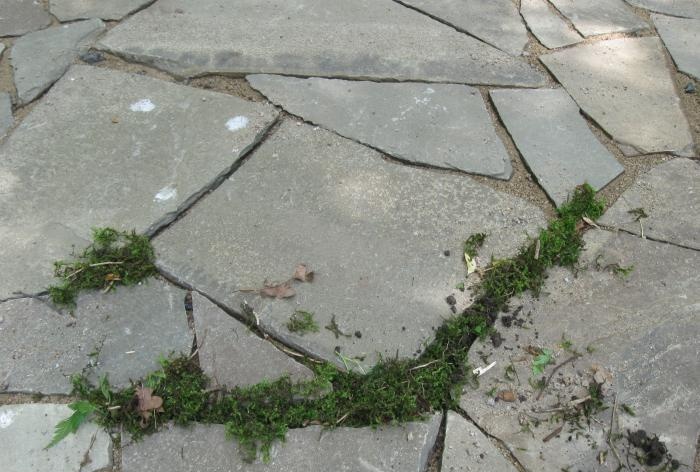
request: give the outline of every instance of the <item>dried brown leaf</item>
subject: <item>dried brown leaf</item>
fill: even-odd
[[[159,396],[153,395],[153,389],[146,387],[137,387],[135,393],[138,400],[138,410],[144,420],[148,420],[154,411],[162,412],[164,411],[162,407],[163,403],[163,399]]]
[[[294,273],[293,278],[302,282],[313,282],[314,276],[314,272],[310,270],[305,264],[299,264],[295,269]]]
[[[516,398],[516,393],[511,390],[501,390],[503,391],[498,392],[497,397],[501,400],[505,402],[515,402]]]
[[[267,285],[262,289],[260,291],[260,295],[267,297],[280,299],[289,298],[295,296],[296,292],[291,286],[289,282],[285,282],[281,284],[271,285]]]

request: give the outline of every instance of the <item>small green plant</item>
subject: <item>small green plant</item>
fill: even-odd
[[[70,434],[72,433],[76,433],[81,424],[85,422],[96,409],[94,405],[88,401],[82,400],[69,404],[68,407],[74,412],[71,416],[59,422],[55,428],[55,432],[51,441],[45,448],[46,449],[51,448]]]
[[[319,325],[315,322],[313,313],[307,311],[297,310],[291,316],[287,324],[287,329],[291,332],[297,333],[302,335],[308,333],[319,331]]]
[[[543,374],[545,368],[549,365],[554,363],[553,352],[549,349],[542,349],[539,355],[534,358],[532,364],[532,372],[533,376],[537,376]]]
[[[478,249],[482,246],[486,239],[487,235],[483,233],[472,234],[464,243],[464,254],[472,258],[476,257]]]
[[[634,265],[629,266],[625,267],[618,264],[616,264],[613,268],[613,272],[618,276],[622,278],[627,278],[632,273],[634,269]]]
[[[640,221],[641,219],[648,218],[648,216],[643,208],[639,207],[641,208],[636,208],[628,211],[628,214],[635,216],[635,221]]]

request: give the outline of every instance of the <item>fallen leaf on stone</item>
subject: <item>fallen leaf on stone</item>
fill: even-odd
[[[153,395],[153,389],[146,387],[137,387],[135,394],[138,400],[138,410],[142,418],[142,424],[149,419],[153,412],[164,412],[162,407],[163,403],[163,399],[159,396]]]
[[[582,218],[584,222],[590,226],[600,229],[600,228],[594,221],[589,218],[585,216],[582,217]]]
[[[464,254],[466,265],[467,263],[467,275],[468,275],[476,271],[477,266],[476,263],[475,258],[473,258],[466,253]]]
[[[281,299],[294,297],[296,293],[288,281],[284,283],[273,285],[266,285],[263,289],[259,290],[261,295],[267,297]]]
[[[516,397],[515,393],[511,390],[503,390],[499,392],[498,391],[497,397],[501,400],[507,402],[515,402],[516,398]]]
[[[295,269],[294,273],[293,278],[302,282],[313,282],[314,276],[314,272],[310,270],[305,264],[299,264]]]

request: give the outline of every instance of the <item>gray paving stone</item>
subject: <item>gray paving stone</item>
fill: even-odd
[[[585,37],[609,33],[632,32],[648,28],[649,26],[643,19],[636,15],[630,7],[622,0],[588,0],[584,2],[576,0],[551,0],[552,4],[573,23],[574,27]]]
[[[83,424],[75,434],[71,434],[50,449],[43,449],[51,440],[57,423],[71,415],[72,411],[66,405],[52,404],[20,404],[0,406],[0,454],[3,472],[73,472],[77,471],[90,472],[111,469],[112,461],[112,446],[110,436],[94,423]]]
[[[95,225],[150,232],[172,220],[198,196],[221,178],[241,156],[258,141],[277,116],[272,106],[140,76],[86,66],[74,66],[52,89],[5,141],[0,149],[0,256],[4,269],[0,278],[0,300],[19,290],[34,294],[52,283],[52,262],[69,256],[72,243],[82,246]]]
[[[1,57],[3,52],[5,48],[5,44],[0,42],[0,57]]]
[[[366,356],[364,365],[372,365],[379,356],[413,356],[450,311],[444,298],[454,293],[459,301],[469,296],[453,288],[465,278],[462,243],[472,233],[485,232],[491,234],[483,256],[512,254],[544,221],[541,211],[528,203],[487,188],[466,176],[407,166],[385,160],[377,152],[327,131],[287,120],[230,179],[199,203],[197,208],[154,238],[160,268],[238,312],[245,301],[257,314],[263,326],[290,344],[342,365],[334,351],[338,345],[345,357]],[[278,301],[242,291],[289,279],[300,262],[317,272],[313,283],[295,284],[296,297]],[[287,332],[286,324],[295,310],[313,311],[321,332],[302,336]],[[350,336],[335,336],[328,328],[334,316],[340,330]]]
[[[29,34],[17,39],[11,50],[11,60],[14,71],[14,81],[17,92],[19,105],[29,103],[42,93],[64,74],[74,60],[82,53],[88,50],[94,41],[105,28],[104,23],[98,19],[93,19],[50,28]]]
[[[0,380],[10,392],[69,393],[71,389],[70,376],[87,368],[86,372],[93,381],[106,374],[112,385],[126,387],[131,379],[136,380],[159,368],[158,357],[190,353],[192,342],[192,335],[188,327],[184,305],[184,292],[154,278],[140,286],[124,288],[108,294],[88,293],[80,297],[73,317],[59,313],[41,301],[24,298],[0,303],[0,311],[3,321],[0,325]]]
[[[577,43],[584,39],[575,31],[570,28],[568,24],[553,11],[546,0],[521,0],[520,12],[522,15],[531,31],[544,46],[550,49],[561,47]]]
[[[302,79],[270,75],[251,75],[246,78],[252,86],[289,112],[350,138],[372,146],[400,159],[440,167],[455,168],[465,171],[507,180],[512,174],[510,159],[494,128],[479,91],[469,86],[448,84],[384,83],[350,81],[316,78]]]
[[[95,18],[100,18],[104,20],[119,20],[128,14],[133,12],[152,2],[154,0],[111,0],[107,1],[99,0],[50,0],[50,12],[62,22],[80,19]]]
[[[646,237],[700,250],[700,165],[695,161],[684,159],[673,159],[654,168],[639,178],[632,187],[625,191],[601,219],[602,223],[618,227],[630,232],[641,235],[642,228]],[[648,216],[641,220],[641,227],[637,217],[629,212],[642,207]]]
[[[328,430],[315,426],[289,431],[285,442],[273,445],[270,461],[264,464],[260,459],[251,464],[243,461],[233,441],[227,439],[223,426],[196,425],[190,428],[173,427],[123,448],[123,472],[133,472],[147,470],[154,472],[194,472],[204,470],[214,472],[244,471],[257,472],[303,472],[320,470],[335,471],[388,471],[423,472],[426,468],[430,452],[435,442],[442,415],[436,414],[425,422],[409,423],[403,426],[374,428],[339,428]]]
[[[579,108],[563,89],[503,89],[490,91],[490,94],[500,116],[531,171],[535,174],[537,180],[553,201],[559,206],[567,200],[570,192],[577,186],[587,182],[597,189],[601,189],[625,170],[612,154],[598,141],[579,112]]]
[[[0,37],[7,36],[17,36],[46,27],[50,24],[51,20],[49,14],[45,11],[40,2],[33,0],[2,0],[2,12],[0,15]]]
[[[12,112],[12,107],[11,98],[9,94],[5,92],[0,92],[0,139],[4,137],[7,133],[14,123],[14,118]]]
[[[517,56],[521,54],[528,41],[527,31],[518,12],[516,5],[510,0],[494,0],[486,2],[474,0],[401,0],[401,3],[414,7],[446,22],[509,54]]]
[[[691,19],[677,18],[660,15],[652,15],[652,19],[660,36],[670,53],[676,65],[680,71],[700,79],[700,52],[698,52],[697,46],[700,42],[700,19]]]
[[[604,465],[598,462],[600,452],[609,450],[605,440],[611,421],[610,414],[616,396],[618,404],[617,419],[620,433],[642,429],[664,441],[674,458],[685,464],[692,464],[700,425],[697,421],[700,411],[695,393],[700,387],[700,372],[697,367],[700,350],[700,291],[699,252],[611,231],[592,230],[585,235],[586,249],[581,262],[586,269],[574,275],[566,269],[551,270],[539,301],[528,296],[511,301],[512,308],[524,307],[518,311],[525,327],[505,329],[497,323],[504,341],[500,348],[494,349],[491,343],[476,342],[471,349],[472,358],[486,358],[485,364],[497,362],[496,366],[481,377],[479,389],[465,389],[460,405],[486,432],[502,439],[527,470],[558,471],[562,469],[613,471],[618,463],[610,452]],[[534,413],[587,395],[595,366],[612,374],[604,400],[609,409],[601,413],[578,435],[571,425],[565,424],[561,434],[543,441],[561,423],[547,421],[553,413]],[[526,352],[527,345],[551,349],[558,365],[572,356],[562,348],[563,337],[568,339],[581,358],[560,368],[539,401],[528,379],[536,380],[531,371],[533,356]],[[497,401],[483,395],[493,388],[496,392],[512,389],[520,399],[514,402]],[[612,264],[634,268],[628,276],[615,275]],[[623,460],[626,456],[625,441],[619,441],[616,447]],[[637,416],[626,415],[620,407],[627,404]],[[514,368],[509,380],[504,371],[512,364]],[[554,366],[550,364],[541,377],[550,375]],[[543,421],[536,427],[533,417]]]
[[[289,376],[292,381],[312,380],[313,372],[276,348],[269,342],[252,333],[247,327],[230,316],[210,301],[194,291],[193,296],[193,313],[198,344],[199,362],[203,370],[212,380],[215,385],[224,385],[228,387],[252,385],[266,380],[272,381],[284,376]]]
[[[530,86],[544,85],[544,77],[524,62],[390,0],[307,0],[303,1],[245,0],[235,2],[174,0],[163,0],[130,18],[110,31],[100,42],[102,48],[130,59],[141,61],[185,77],[207,73],[243,74],[259,73],[363,79],[387,79]]]
[[[579,46],[541,56],[541,60],[557,78],[582,109],[617,141],[625,154],[630,155],[659,152],[668,152],[683,156],[692,156],[694,146],[688,123],[680,107],[678,97],[666,61],[660,40],[655,37],[642,37],[607,40]]]
[[[675,16],[700,19],[700,4],[695,0],[625,0],[632,5],[647,9],[655,12],[667,14]]]

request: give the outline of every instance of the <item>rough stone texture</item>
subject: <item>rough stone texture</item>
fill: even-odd
[[[52,404],[21,404],[0,406],[0,454],[3,472],[91,472],[111,468],[112,462],[111,440],[108,434],[94,423],[83,424],[75,434],[71,434],[50,449],[43,449],[51,440],[57,423],[71,415],[72,411],[66,405]],[[89,457],[90,461],[85,464],[85,457]]]
[[[654,12],[663,13],[675,16],[700,19],[700,4],[695,0],[625,0],[632,5],[654,11]]]
[[[326,431],[321,425],[288,431],[285,442],[276,444],[272,447],[270,462],[264,463],[259,459],[251,464],[244,462],[235,444],[227,438],[223,426],[196,425],[190,428],[174,427],[123,448],[123,472],[134,472],[147,470],[151,472],[195,472],[204,470],[212,472],[246,471],[251,472],[304,472],[320,470],[335,471],[380,471],[423,472],[426,468],[429,456],[436,439],[442,415],[436,414],[426,422],[417,422],[395,427],[369,428],[338,428]]]
[[[577,43],[583,40],[581,36],[570,28],[568,24],[553,11],[546,0],[521,0],[520,12],[527,23],[531,31],[544,46],[551,49],[565,46]]]
[[[500,116],[529,167],[551,199],[559,206],[567,200],[570,192],[577,186],[587,182],[595,188],[600,190],[625,170],[614,157],[596,138],[579,112],[579,108],[563,89],[539,89],[535,90],[517,89],[491,90],[490,94]]]
[[[617,141],[626,155],[667,151],[682,156],[692,156],[694,147],[688,123],[680,107],[674,84],[667,66],[660,39],[654,37],[615,39],[582,45],[545,55],[540,58],[547,67],[553,73],[583,110]]]
[[[230,96],[177,85],[150,78],[86,66],[74,66],[29,114],[0,148],[0,259],[3,263],[0,279],[0,300],[19,290],[32,293],[42,290],[52,281],[52,262],[70,255],[72,242],[82,246],[92,227],[105,226],[149,232],[173,219],[198,196],[221,178],[241,156],[260,139],[277,115],[272,106],[246,101]]]
[[[421,80],[481,84],[536,86],[545,83],[542,75],[521,61],[390,0],[308,0],[304,1],[244,0],[235,2],[174,0],[163,0],[130,18],[110,31],[100,43],[103,49],[185,76],[209,73],[244,74],[259,73],[365,79]]]
[[[401,165],[383,159],[379,153],[327,131],[287,120],[230,179],[197,205],[195,210],[158,235],[154,242],[162,269],[238,312],[244,301],[256,312],[263,326],[289,343],[342,365],[333,350],[339,345],[346,357],[366,355],[365,365],[376,363],[377,356],[413,356],[450,311],[444,298],[453,293],[460,301],[469,295],[453,289],[465,276],[461,244],[472,233],[485,232],[491,235],[482,251],[483,256],[513,254],[527,235],[545,224],[541,212],[531,205],[478,184],[466,176]],[[263,287],[265,281],[272,283],[288,280],[299,263],[305,263],[317,273],[313,283],[295,283],[296,297],[283,300],[272,299],[241,291]],[[296,309],[314,312],[321,332],[301,337],[287,331],[285,324]],[[341,331],[349,335],[336,337],[326,328],[334,316]]]
[[[518,12],[516,5],[510,0],[493,0],[485,2],[480,0],[401,0],[401,3],[412,6],[437,18],[441,19],[454,26],[503,51],[516,56],[521,54],[528,41],[527,31]]]
[[[247,327],[230,316],[210,301],[194,291],[193,296],[193,313],[198,345],[199,361],[202,368],[215,385],[224,385],[228,387],[252,385],[266,380],[271,381],[287,375],[294,381],[313,379],[313,372],[276,348],[270,343],[253,334]]]
[[[11,98],[9,94],[5,92],[0,92],[0,138],[3,138],[7,133],[14,123],[14,120],[12,112],[12,107]]]
[[[0,380],[10,392],[69,393],[71,389],[69,377],[89,366],[86,373],[94,380],[107,373],[111,385],[127,386],[130,379],[136,380],[159,368],[158,357],[191,352],[192,335],[188,327],[183,301],[186,293],[154,278],[140,286],[119,289],[108,294],[88,293],[79,297],[74,316],[59,313],[40,301],[24,298],[0,303],[0,315],[4,320],[0,325]]]
[[[700,79],[700,54],[697,47],[700,42],[700,19],[690,19],[676,18],[660,15],[652,15],[653,21],[661,38],[669,51],[679,70]]]
[[[584,1],[574,0],[551,0],[552,4],[573,23],[574,27],[585,37],[609,33],[632,32],[650,27],[647,23],[635,14],[631,8],[621,0],[588,0]]]
[[[643,429],[665,441],[674,458],[685,464],[692,464],[700,425],[697,421],[700,410],[695,394],[700,388],[700,371],[696,368],[700,349],[700,291],[699,252],[609,231],[591,230],[585,237],[587,247],[581,262],[586,269],[575,276],[566,269],[552,270],[538,301],[526,296],[510,304],[517,309],[525,327],[504,329],[501,322],[496,323],[504,339],[501,347],[495,350],[490,343],[476,342],[471,349],[473,359],[483,356],[487,363],[497,362],[496,366],[480,378],[479,389],[466,388],[460,404],[475,421],[489,433],[503,440],[527,470],[615,470],[617,463],[610,452],[605,465],[598,464],[598,452],[610,449],[605,442],[614,398],[617,394],[619,431]],[[533,413],[586,396],[592,368],[596,365],[612,373],[612,382],[605,398],[608,408],[579,437],[571,426],[565,425],[561,433],[547,442],[542,440],[557,428],[557,422],[543,421],[538,428],[532,420],[527,431],[527,418],[549,419],[553,413]],[[553,350],[558,365],[572,356],[561,347],[563,337],[571,341],[572,348],[583,354],[581,358],[560,368],[539,402],[530,384],[532,356],[526,352],[526,346],[539,346]],[[512,389],[523,399],[512,403],[485,398],[483,394],[494,388],[498,391]],[[635,267],[627,277],[614,274],[615,263],[622,267]],[[622,457],[626,457],[625,441],[619,441],[616,446]],[[626,415],[620,407],[624,403],[636,412],[636,416]],[[504,371],[512,363],[517,374],[506,378]],[[543,375],[549,375],[554,367],[549,365]]]
[[[90,18],[100,18],[104,20],[119,20],[128,14],[152,2],[152,0],[50,0],[50,12],[62,22]]]
[[[0,43],[0,57],[1,57],[3,52],[5,48],[5,47],[4,43]]]
[[[700,250],[700,166],[698,162],[686,159],[674,159],[656,167],[639,178],[631,188],[624,192],[614,205],[609,209],[600,221],[605,224],[614,226],[641,235],[642,228],[647,237]],[[628,212],[638,208],[643,208],[648,217],[641,220],[641,228],[636,216]]]
[[[493,443],[480,430],[457,413],[448,412],[441,472],[480,472],[484,471],[514,472],[518,470],[509,462]]]
[[[461,170],[508,180],[512,173],[510,159],[494,128],[479,91],[471,87],[462,85],[359,82],[316,78],[301,79],[270,75],[254,75],[246,77],[251,85],[286,110],[349,138],[368,144],[402,160]]]
[[[0,37],[7,36],[17,36],[46,27],[50,24],[51,20],[49,14],[45,11],[40,2],[33,0],[2,0],[2,12],[0,15]]]
[[[28,34],[18,39],[11,50],[11,60],[14,71],[14,80],[17,91],[19,105],[29,103],[42,93],[64,74],[74,60],[82,53],[88,50],[92,43],[105,28],[104,24],[99,18],[80,22],[59,26]]]

